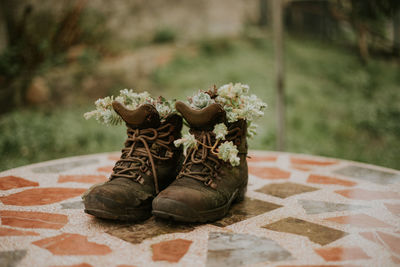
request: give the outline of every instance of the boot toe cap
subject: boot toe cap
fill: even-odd
[[[166,198],[155,198],[153,201],[153,206],[152,213],[158,217],[180,221],[187,222],[197,221],[199,219],[199,215],[197,211],[191,207],[186,203],[177,200]]]
[[[218,195],[211,196],[204,191],[188,188],[184,188],[177,186],[171,186],[160,193],[153,201],[152,207],[153,207],[152,213],[156,216],[161,218],[184,222],[203,222],[213,220],[218,216],[211,214],[217,208],[223,205],[224,201],[215,197]]]
[[[152,198],[144,199],[139,199],[137,195],[133,192],[128,190],[129,189],[109,184],[104,184],[99,186],[98,186],[91,189],[86,193],[83,200],[85,208],[85,212],[101,218],[120,220],[138,220],[148,218],[151,214],[151,204]]]

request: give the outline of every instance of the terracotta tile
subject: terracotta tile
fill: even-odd
[[[9,189],[25,187],[37,186],[40,184],[39,183],[27,180],[20,177],[12,176],[3,176],[5,177],[0,177],[0,190],[9,190]]]
[[[303,158],[295,157],[291,157],[291,159],[290,159],[292,164],[310,165],[323,166],[327,166],[331,165],[339,163],[337,162],[339,161],[329,160],[319,160]]]
[[[360,235],[366,239],[379,244],[385,247],[390,249],[394,252],[398,254],[400,254],[400,238],[397,237],[383,232],[377,231],[376,233],[374,232],[365,232],[359,233]]]
[[[244,201],[240,202],[241,203],[234,204],[228,213],[224,218],[213,223],[212,224],[216,226],[223,227],[233,224],[240,221],[246,220],[252,217],[274,210],[283,206],[276,204],[255,199],[248,198],[246,197]]]
[[[249,173],[263,179],[287,179],[290,177],[291,173],[287,171],[274,167],[266,167],[254,166],[250,166],[249,169]]]
[[[0,227],[0,236],[38,236],[39,234],[35,232],[29,231],[23,231],[10,228]]]
[[[322,175],[310,174],[307,181],[308,183],[323,184],[339,185],[346,186],[353,186],[357,184],[357,183],[347,180],[345,180],[333,177],[326,176]]]
[[[317,188],[316,188],[300,184],[288,182],[283,183],[269,184],[261,188],[256,190],[256,192],[259,192],[281,198],[286,198],[294,195],[314,191],[319,189]]]
[[[106,231],[106,233],[116,237],[133,244],[140,244],[143,240],[161,235],[173,233],[184,233],[194,231],[196,224],[178,224],[172,221],[162,220],[156,219],[155,217],[151,217],[151,218],[143,222],[139,222],[134,224],[122,224],[124,225],[116,224],[110,225]]]
[[[112,173],[114,166],[105,166],[97,168],[97,171],[100,172]]]
[[[193,241],[182,239],[177,239],[173,240],[165,241],[155,244],[151,245],[151,246],[153,250],[153,258],[152,256],[153,261],[162,261],[175,262],[173,263],[179,262],[182,257],[186,254],[192,242]]]
[[[98,183],[103,182],[107,180],[107,177],[103,175],[60,175],[58,181],[58,183],[74,182],[83,183]]]
[[[307,237],[312,241],[321,245],[325,245],[330,243],[348,234],[345,232],[328,227],[299,219],[290,217],[288,217],[262,227],[264,228],[275,231],[294,234],[303,236]]]
[[[399,255],[400,255],[400,238],[397,237],[383,232],[377,231],[377,233],[381,240],[394,252]]]
[[[327,220],[335,222],[342,224],[349,224],[353,226],[360,227],[391,227],[391,226],[382,221],[379,220],[373,217],[369,216],[365,214],[354,214],[356,215],[351,215],[335,217],[328,218],[324,219]]]
[[[395,192],[387,191],[389,192],[368,190],[357,188],[352,189],[340,190],[334,191],[337,193],[347,198],[361,200],[370,200],[389,199],[400,199],[400,194],[399,194]]]
[[[353,260],[364,259],[368,259],[370,258],[361,248],[357,247],[332,247],[328,248],[319,248],[314,251],[327,261],[340,261]]]
[[[379,244],[382,244],[379,240],[378,238],[374,232],[363,232],[359,233],[359,234],[366,239]]]
[[[267,238],[248,234],[217,232],[210,232],[209,234],[206,266],[210,267],[231,266],[245,266],[265,262],[274,262],[293,259],[291,253],[282,247],[275,241]]]
[[[52,254],[57,255],[103,255],[107,254],[111,252],[111,250],[108,246],[88,241],[87,237],[77,234],[64,233],[60,235],[39,240],[31,243],[42,248],[49,250]]]
[[[34,189],[30,189],[20,192],[3,197],[0,197],[0,201],[4,204],[8,205],[25,206],[30,206],[43,205],[50,204],[58,202],[81,195],[86,191],[86,189],[76,188],[36,188]]]
[[[397,257],[392,255],[391,258],[393,262],[393,263],[398,264],[400,265],[400,257]]]
[[[385,203],[386,208],[395,215],[400,216],[400,204],[393,204]]]
[[[15,227],[30,228],[38,228],[55,229],[59,229],[63,227],[68,221],[68,217],[62,214],[48,213],[40,212],[20,211],[16,211],[2,210],[0,213],[1,220],[3,225],[7,225]]]
[[[314,168],[307,167],[302,165],[295,164],[292,164],[290,167],[293,169],[299,170],[302,171],[310,171]]]
[[[93,267],[93,266],[87,263],[79,263],[81,264],[67,265],[63,265],[51,266],[54,267]]]
[[[249,163],[264,162],[275,162],[277,160],[277,156],[262,156],[250,155],[250,158],[247,158],[247,162]]]

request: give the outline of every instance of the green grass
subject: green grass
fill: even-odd
[[[400,169],[400,78],[398,65],[389,61],[371,60],[367,66],[362,65],[354,52],[332,45],[309,40],[286,38],[286,50],[287,151],[342,158],[365,162]],[[150,79],[153,94],[161,94],[170,98],[184,99],[198,89],[206,89],[214,84],[219,85],[229,82],[240,82],[249,84],[252,91],[268,103],[269,107],[266,111],[266,116],[259,122],[261,126],[258,136],[250,142],[250,148],[271,150],[275,150],[275,104],[273,54],[272,40],[263,39],[253,40],[218,41],[207,40],[199,43],[197,56],[184,50],[176,55],[175,60],[153,72]],[[48,114],[42,111],[20,111],[8,114],[0,119],[0,169],[5,169],[29,163],[66,156],[116,150],[121,148],[124,137],[124,128],[108,128],[97,124],[93,121],[83,121],[81,114],[89,108],[70,110],[63,108]]]
[[[100,152],[120,150],[124,142],[124,131],[123,127],[107,127],[101,126],[95,121],[87,121],[81,116],[85,109],[74,109],[62,108],[50,113],[38,110],[20,111],[8,114],[0,119],[0,169],[3,170],[35,162],[70,156]]]

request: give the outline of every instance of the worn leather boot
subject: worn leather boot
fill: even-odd
[[[145,104],[134,110],[127,110],[120,102],[113,101],[113,107],[126,123],[128,136],[120,158],[115,165],[109,181],[93,187],[87,191],[83,197],[86,213],[105,219],[138,221],[147,219],[151,216],[152,202],[155,196],[175,179],[180,167],[178,167],[182,153],[182,149],[177,149],[172,142],[181,137],[182,119],[177,113],[170,114],[164,121],[160,121],[159,114],[153,105]]]
[[[194,135],[197,141],[197,147],[191,149],[186,156],[181,170],[174,182],[157,196],[153,201],[153,214],[158,217],[185,222],[200,222],[213,221],[221,218],[225,216],[233,202],[243,200],[247,188],[248,176],[248,171],[246,159],[247,152],[246,131],[246,122],[242,120],[229,124],[226,121],[226,114],[221,105],[214,103],[205,108],[198,110],[193,109],[182,102],[176,102],[176,108],[190,125],[190,133]],[[224,122],[228,129],[226,140],[231,141],[236,145],[239,151],[238,155],[240,159],[240,166],[233,167],[230,163],[218,158],[213,149],[216,139],[215,135],[212,130],[215,124]]]

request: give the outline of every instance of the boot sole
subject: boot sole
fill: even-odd
[[[143,221],[151,217],[151,211],[145,211],[147,212],[137,210],[134,214],[119,214],[111,213],[107,211],[94,209],[85,209],[84,212],[88,214],[92,215],[98,218],[110,220],[127,221]]]
[[[165,219],[170,220],[181,222],[188,222],[192,223],[201,222],[201,223],[215,221],[222,218],[226,216],[233,202],[240,202],[244,200],[244,197],[247,187],[242,187],[244,188],[237,189],[232,195],[229,201],[224,205],[215,209],[204,211],[199,212],[192,209],[188,207],[184,204],[180,202],[174,200],[168,199],[163,199],[164,204],[167,204],[167,206],[179,207],[179,210],[186,210],[187,216],[182,215],[155,209],[151,212],[157,217]]]
[[[118,203],[114,203],[110,199],[102,197],[97,196],[95,197],[89,197],[84,200],[85,207],[84,212],[99,218],[111,220],[128,221],[142,221],[148,219],[151,215],[151,204],[137,208],[132,207],[132,208],[126,207],[128,208],[122,209],[120,208]],[[110,207],[108,209],[104,203],[108,203]],[[112,208],[114,205],[115,209]],[[113,205],[110,205],[111,202]]]

